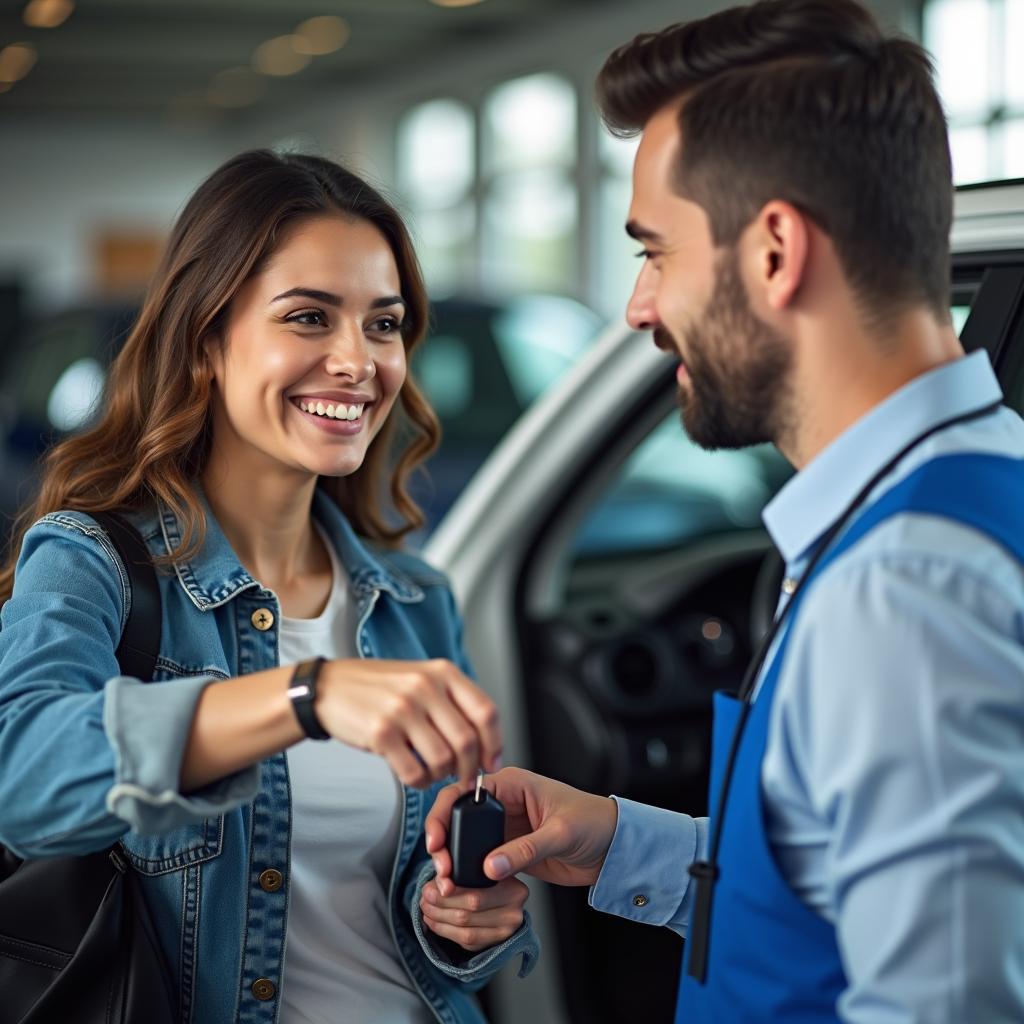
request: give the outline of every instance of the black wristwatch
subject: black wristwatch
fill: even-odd
[[[308,738],[319,740],[328,740],[331,734],[324,730],[316,714],[314,706],[317,678],[325,660],[322,656],[301,663],[296,667],[287,692],[298,720]]]

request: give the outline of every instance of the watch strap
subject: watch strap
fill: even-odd
[[[327,740],[331,735],[323,728],[316,714],[314,704],[317,692],[317,681],[320,670],[325,660],[322,656],[297,664],[287,691],[297,719],[307,737],[316,740]]]

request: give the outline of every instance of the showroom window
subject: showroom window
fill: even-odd
[[[399,123],[396,145],[396,153],[399,184],[413,217],[412,227],[431,293],[438,296],[456,290],[471,272],[475,259],[476,212],[473,193],[476,169],[474,112],[468,105],[449,99],[438,99],[413,107]]]
[[[455,293],[482,294],[497,300],[539,293],[563,295],[583,303],[605,320],[621,316],[637,270],[633,244],[623,230],[629,203],[630,173],[637,140],[615,140],[601,126],[588,88],[559,73],[539,72],[501,82],[472,103],[452,97],[431,99],[408,110],[399,121],[396,143],[396,170],[431,292],[435,297]]]
[[[926,0],[923,9],[923,43],[934,58],[939,91],[948,117],[955,182],[961,184],[1024,176],[1024,61],[1019,50],[1024,36],[1024,0]]]

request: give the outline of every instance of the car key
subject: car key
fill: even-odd
[[[497,882],[484,875],[483,864],[486,855],[504,843],[504,808],[500,801],[483,787],[484,771],[479,768],[475,791],[464,794],[453,804],[450,828],[450,852],[452,860],[452,879],[458,887],[477,888],[495,886]]]

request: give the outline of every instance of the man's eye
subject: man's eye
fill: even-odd
[[[635,257],[647,260],[655,259],[656,253],[646,248],[645,248],[635,253]]]
[[[285,318],[287,323],[297,324],[305,326],[326,326],[326,317],[323,311],[319,310],[304,310],[291,315]]]

